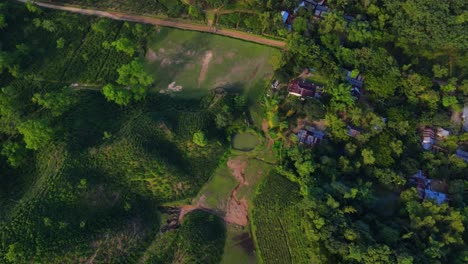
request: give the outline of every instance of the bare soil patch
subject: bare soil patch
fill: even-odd
[[[244,171],[247,165],[247,162],[243,160],[239,159],[235,159],[233,160],[229,160],[227,164],[230,169],[232,170],[232,174],[237,181],[242,185],[248,185],[243,175],[244,173]]]
[[[146,59],[151,62],[153,62],[157,60],[157,56],[155,52],[151,49],[148,49],[146,53]]]
[[[232,171],[233,176],[239,183],[237,187],[232,191],[228,205],[226,210],[225,221],[229,223],[237,225],[244,226],[248,225],[248,206],[247,199],[243,198],[239,200],[237,196],[239,189],[244,186],[248,185],[245,179],[244,175],[244,171],[247,165],[246,161],[239,158],[237,159],[229,160],[227,164]]]
[[[189,213],[196,210],[209,210],[206,204],[205,199],[206,201],[206,197],[205,195],[201,195],[201,196],[195,205],[185,205],[179,208],[181,209],[179,216],[179,223],[181,223],[184,217]]]
[[[182,86],[178,85],[176,85],[176,82],[173,82],[168,85],[168,90],[174,92],[178,92],[182,90],[183,88]]]
[[[230,202],[228,205],[226,215],[224,218],[227,223],[243,226],[247,226],[248,224],[248,204],[246,199],[241,199],[239,202],[233,195],[231,198]]]
[[[211,51],[207,51],[202,61],[202,68],[201,68],[198,80],[198,85],[200,86],[203,81],[205,80],[209,65],[213,57],[213,52]]]

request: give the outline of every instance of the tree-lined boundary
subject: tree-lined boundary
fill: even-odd
[[[198,25],[190,23],[177,21],[172,21],[161,19],[145,16],[129,14],[121,12],[110,12],[91,9],[86,9],[77,7],[63,6],[39,2],[34,2],[35,5],[46,8],[94,16],[104,17],[116,20],[149,24],[176,28],[195,31],[212,33],[252,42],[264,45],[282,48],[286,48],[286,42],[283,41],[265,38],[260,36],[238,31],[225,29],[217,29],[210,26],[202,25]],[[15,0],[24,3],[28,2],[28,0]]]

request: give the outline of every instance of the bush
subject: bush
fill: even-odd
[[[194,133],[193,138],[193,142],[199,146],[203,147],[207,145],[208,141],[205,135],[202,131],[197,131],[199,132]]]

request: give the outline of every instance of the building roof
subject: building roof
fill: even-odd
[[[439,205],[446,201],[447,199],[447,198],[446,194],[439,192],[434,191],[427,189],[425,189],[425,194],[424,198],[427,199],[435,200],[438,205]]]
[[[318,130],[314,127],[308,126],[306,128],[299,131],[297,135],[299,139],[299,142],[312,146],[321,142],[325,136],[324,132],[320,130]]]
[[[450,135],[450,131],[446,130],[442,128],[438,128],[437,131],[437,136],[441,138],[445,138],[449,136]]]
[[[463,125],[464,131],[468,132],[468,106],[465,106],[463,110],[462,119],[463,117],[464,123]]]
[[[447,194],[443,193],[447,191],[447,183],[440,181],[434,181],[427,178],[423,172],[420,169],[416,174],[412,176],[410,180],[415,183],[418,191],[419,197],[422,199],[428,199],[433,200],[439,205],[448,200]]]
[[[456,156],[462,159],[467,162],[468,162],[468,152],[463,150],[460,148],[459,147],[456,151]]]
[[[299,141],[302,143],[309,145],[314,145],[320,143],[320,141],[322,141],[324,137],[324,133],[320,131],[316,131],[300,130],[298,133]]]
[[[425,150],[428,150],[432,149],[432,148],[435,143],[435,133],[433,129],[431,128],[425,128],[423,131],[422,145]]]
[[[346,75],[345,80],[350,83],[350,84],[359,88],[362,88],[364,83],[364,76],[363,78],[362,74],[358,73],[356,77],[352,77],[352,71],[346,70]]]
[[[285,11],[282,11],[281,14],[283,21],[283,23],[286,23],[289,17],[289,12]]]
[[[347,130],[347,132],[348,136],[355,137],[361,134],[362,133],[358,130],[348,125]]]
[[[315,16],[320,18],[324,16],[323,15],[329,11],[328,7],[321,5],[317,5],[316,9],[315,7],[314,16]]]
[[[293,95],[303,97],[314,97],[317,89],[321,88],[321,87],[312,83],[310,83],[303,81],[295,80],[288,85],[288,92]]]

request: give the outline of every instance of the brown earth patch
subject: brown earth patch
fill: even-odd
[[[237,181],[242,185],[248,185],[248,184],[245,180],[244,176],[244,171],[247,165],[247,162],[243,160],[239,159],[236,159],[232,160],[232,159],[228,161],[227,166],[232,170],[232,174]]]
[[[233,59],[234,58],[236,54],[233,52],[230,52],[226,53],[225,57],[231,59]]]
[[[181,223],[184,217],[189,213],[196,210],[208,210],[208,206],[206,204],[206,197],[205,195],[201,195],[199,199],[195,205],[185,205],[180,207],[181,210],[179,216],[179,223]]]
[[[229,160],[227,164],[232,171],[233,176],[239,183],[235,189],[231,192],[230,200],[227,205],[226,214],[224,218],[226,222],[237,225],[244,226],[248,225],[248,206],[247,199],[243,198],[239,200],[237,196],[239,189],[244,186],[248,185],[245,179],[244,175],[244,171],[247,165],[246,161],[239,158]]]
[[[213,57],[213,52],[211,51],[207,51],[202,61],[202,65],[199,76],[198,81],[198,82],[199,87],[204,80],[205,80],[207,72],[208,72],[209,65]]]
[[[146,53],[146,59],[151,62],[152,62],[156,61],[157,57],[156,53],[151,49],[148,49]]]
[[[246,199],[242,199],[239,201],[233,196],[230,201],[228,205],[226,215],[223,219],[228,223],[243,226],[247,226],[248,224],[248,204]]]

